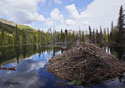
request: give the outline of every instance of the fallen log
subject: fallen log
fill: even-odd
[[[11,70],[15,71],[15,67],[0,67],[0,70]]]

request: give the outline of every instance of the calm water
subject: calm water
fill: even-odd
[[[59,48],[45,47],[26,46],[25,46],[21,46],[23,47],[12,47],[0,48],[0,65],[4,67],[15,67],[16,69],[16,71],[4,70],[0,70],[0,88],[125,88],[125,79],[123,79],[119,80],[118,78],[114,79],[103,84],[94,85],[90,86],[84,86],[74,85],[70,85],[69,82],[60,79],[56,77],[51,73],[47,71],[46,66],[50,64],[49,63],[48,61],[51,57],[64,52],[64,50]],[[119,53],[122,58],[123,57],[124,51],[123,51],[120,53],[117,52],[117,49],[116,51],[110,48],[110,50],[108,47],[104,48],[108,53],[112,53],[118,57],[119,57]],[[122,56],[121,55],[122,53]]]

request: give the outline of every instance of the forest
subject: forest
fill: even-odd
[[[125,0],[0,0],[0,63],[0,88],[125,88]]]
[[[26,26],[22,26],[18,25],[14,26],[10,25],[0,22],[0,45],[1,47],[10,46],[30,45],[36,44],[40,45],[53,44],[51,45],[62,44],[60,45],[66,44],[71,45],[69,44],[74,44],[80,42],[90,42],[96,44],[100,46],[105,45],[113,45],[124,46],[125,44],[125,17],[124,10],[123,6],[121,6],[119,11],[119,15],[117,25],[114,25],[112,20],[111,24],[111,28],[102,28],[100,25],[100,29],[96,29],[91,27],[91,26],[88,27],[89,31],[89,33],[85,33],[85,32],[81,30],[77,31],[69,31],[66,29],[61,29],[61,31],[59,32],[55,30],[55,31],[50,28],[49,28],[47,32],[45,32],[41,30],[40,29],[36,30],[30,27]]]

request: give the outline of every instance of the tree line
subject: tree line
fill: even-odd
[[[103,30],[101,26],[100,29],[100,31],[98,31],[99,29],[93,29],[93,32],[90,26],[89,27],[89,39],[92,43],[101,44],[101,45],[106,44],[110,44],[114,45],[112,44],[120,46],[125,46],[125,16],[123,6],[121,6],[120,9],[119,14],[118,21],[116,26],[113,25],[113,20],[111,23],[111,28],[110,29],[108,28],[104,28]]]
[[[27,45],[38,44],[42,45],[49,44],[64,44],[68,45],[81,42],[89,42],[94,43],[99,45],[110,44],[120,44],[125,45],[125,16],[123,8],[123,6],[120,7],[120,8],[118,20],[118,23],[115,27],[111,21],[111,28],[102,28],[100,25],[100,29],[92,29],[89,25],[89,34],[85,34],[85,32],[80,30],[76,32],[75,31],[71,31],[66,29],[64,31],[62,28],[60,32],[54,31],[53,32],[51,28],[48,29],[48,32],[46,32],[39,30],[32,31],[22,30],[18,28],[18,26],[17,24],[15,28],[14,26],[14,31],[11,33],[7,33],[9,32],[5,31],[6,28],[1,23],[0,28],[1,28],[0,33],[0,46],[14,46]]]

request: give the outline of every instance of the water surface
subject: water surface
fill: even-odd
[[[45,47],[27,46],[24,46],[20,47],[10,47],[0,48],[0,65],[4,67],[15,67],[16,71],[8,70],[0,70],[0,88],[125,88],[125,79],[121,79],[117,78],[102,84],[93,85],[89,86],[71,85],[70,83],[55,76],[51,73],[47,71],[46,66],[50,64],[48,61],[51,57],[64,52],[64,50],[60,48],[53,47]]]

